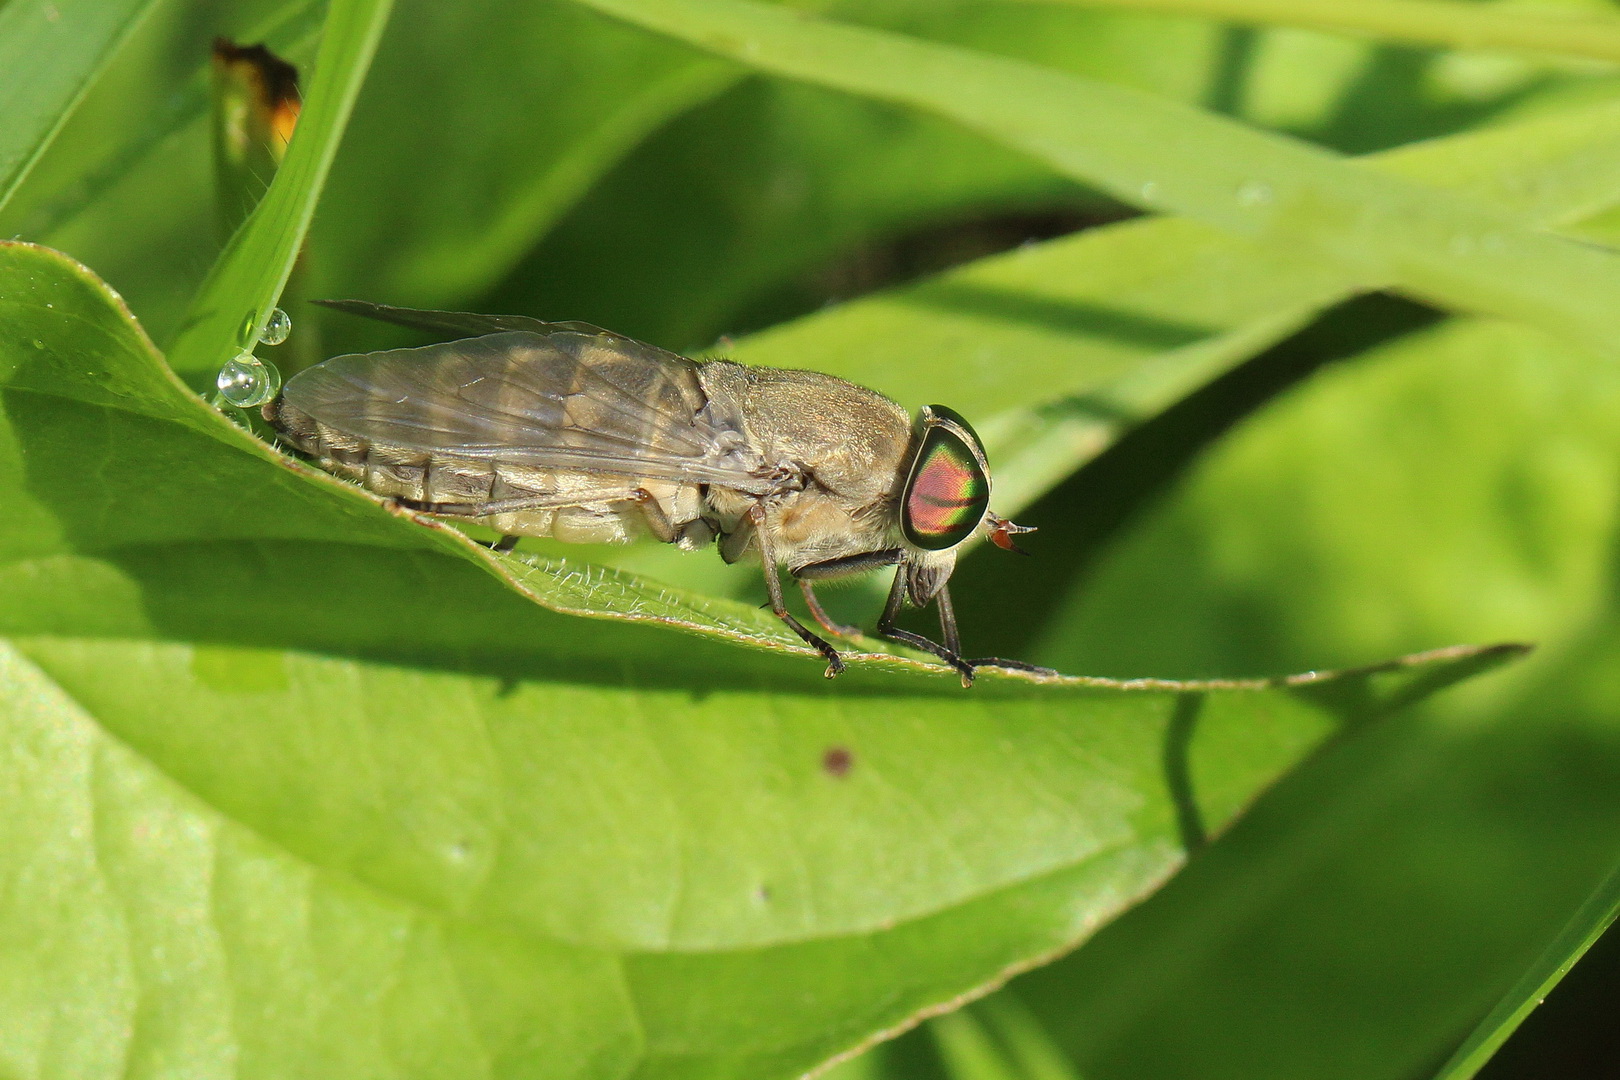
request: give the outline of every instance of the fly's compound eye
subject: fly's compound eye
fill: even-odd
[[[923,408],[921,416],[921,434],[903,494],[901,522],[904,536],[913,546],[935,552],[953,547],[967,539],[983,520],[990,498],[990,479],[988,465],[978,438],[966,421],[949,409],[936,405]]]

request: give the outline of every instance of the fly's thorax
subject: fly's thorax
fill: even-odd
[[[910,417],[899,405],[875,391],[817,372],[744,366],[726,361],[712,361],[699,367],[698,378],[713,404],[729,408],[738,419],[751,446],[760,453],[767,464],[786,467],[799,475],[802,487],[817,485],[840,500],[852,513],[894,496],[903,480],[912,434]]]
[[[864,506],[852,506],[849,500],[814,483],[804,488],[785,492],[767,499],[765,519],[775,560],[789,569],[894,547],[898,538],[892,499]],[[758,552],[753,523],[748,514],[759,502],[753,497],[710,486],[706,491],[707,518],[716,522],[723,537],[720,553],[727,562],[736,562]]]

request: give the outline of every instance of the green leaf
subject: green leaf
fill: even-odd
[[[1608,929],[1620,914],[1620,869],[1598,886],[1546,950],[1472,1032],[1436,1075],[1437,1080],[1471,1080],[1519,1026]]]
[[[382,43],[367,89],[360,97],[343,155],[337,161],[312,233],[316,295],[358,295],[432,308],[462,303],[497,281],[606,168],[665,120],[737,80],[739,71],[573,6],[510,1],[470,8],[433,2],[404,3]],[[446,79],[421,79],[424,69],[445,72]]]
[[[1286,26],[1355,33],[1382,39],[1463,49],[1501,48],[1550,52],[1620,62],[1620,20],[1600,11],[1545,11],[1455,0],[1037,0],[1043,2],[1200,16],[1247,24]]]
[[[1125,432],[1142,425],[1294,331],[1324,309],[1353,295],[1359,283],[1327,265],[1305,265],[1192,222],[1158,217],[1103,227],[983,260],[911,286],[844,304],[734,343],[731,354],[747,362],[822,370],[874,386],[902,402],[967,401],[994,464],[998,512],[1013,515],[1111,446]],[[1616,195],[1608,178],[1620,167],[1620,103],[1604,101],[1559,109],[1533,118],[1364,158],[1365,165],[1455,190],[1539,226],[1585,219],[1611,205]],[[673,551],[653,548],[596,551],[595,558],[714,593],[752,587],[752,579],[716,566],[696,565]]]
[[[1118,214],[1117,204],[1052,171],[1044,163],[938,117],[801,83],[753,78],[669,124],[606,176],[496,293],[477,302],[478,310],[561,312],[674,348],[702,347],[871,288],[871,278],[908,280],[973,256],[975,243],[1013,247],[1019,239]],[[1200,22],[1049,5],[930,4],[884,25],[936,41],[985,50],[1278,124],[1335,147],[1379,148],[1456,129],[1568,89],[1568,75],[1521,63],[1483,91],[1441,66],[1401,63],[1373,45],[1294,35],[1253,36]],[[873,4],[848,11],[870,25]]]
[[[392,0],[332,0],[326,17],[320,50],[292,142],[270,188],[219,260],[196,298],[171,354],[175,370],[195,375],[212,371],[238,351],[254,347],[291,272],[361,84],[388,16]]]
[[[976,262],[920,283],[831,308],[734,343],[728,353],[749,363],[824,371],[875,387],[902,403],[967,402],[995,466],[997,512],[1017,513],[1133,428],[1145,423],[1353,294],[1359,282],[1323,264],[1306,264],[1186,220],[1154,219],[1119,223]],[[1620,165],[1620,103],[1601,100],[1361,159],[1368,165],[1451,188],[1540,226],[1589,218],[1615,201],[1609,178]],[[663,545],[592,549],[588,558],[709,593],[752,596],[756,578],[745,568],[691,560]],[[870,588],[827,597],[847,620],[875,602]]]
[[[154,0],[57,0],[51,4],[11,3],[0,8],[0,116],[6,119],[0,126],[0,209],[6,203],[62,127],[115,50],[151,6]]]
[[[8,842],[7,924],[26,927],[6,980],[26,1006],[0,1014],[33,1059],[91,1075],[133,1053],[155,1070],[210,1054],[230,1054],[242,1075],[373,1071],[386,1059],[427,1071],[483,1060],[496,1073],[535,1063],[573,1075],[786,1077],[1065,948],[1159,883],[1182,862],[1184,829],[1220,830],[1264,785],[1345,724],[1365,723],[1507,654],[1467,649],[1360,673],[1263,682],[1038,685],[988,677],[970,693],[904,659],[870,660],[831,685],[746,606],[685,597],[578,563],[497,561],[453,532],[400,519],[357,490],[284,461],[179,387],[105,287],[58,254],[15,243],[0,248],[0,500],[0,630],[13,640],[0,665],[0,752],[12,755]],[[39,1042],[40,1025],[76,1033],[60,1047]],[[635,624],[681,622],[690,635]]]
[[[156,338],[172,340],[221,249],[213,152],[207,119],[211,92],[210,42],[217,37],[239,42],[260,42],[309,73],[326,10],[322,0],[245,0],[230,5],[158,4],[118,51],[11,203],[0,212],[0,234],[75,252],[118,288]],[[266,175],[250,194],[256,204],[270,178]]]
[[[1145,670],[1202,675],[1287,665],[1306,655],[1344,661],[1432,641],[1507,634],[1541,643],[1526,665],[1425,705],[1409,729],[1362,732],[1288,779],[1242,824],[1166,889],[1069,959],[1017,987],[1087,1075],[1354,1078],[1430,1075],[1536,960],[1615,859],[1620,747],[1615,730],[1620,622],[1615,605],[1620,378],[1611,362],[1511,323],[1460,320],[1402,338],[1322,374],[1247,422],[1083,574],[1065,569],[999,583],[996,604],[1017,603],[1042,640],[1016,646],[1043,660],[1125,675]],[[1045,529],[1075,528],[1097,509],[1080,482],[1060,489],[1035,516]]]
[[[789,314],[820,308],[828,297],[860,286],[827,284],[839,267],[886,262],[882,254],[896,238],[922,229],[958,261],[969,254],[947,231],[952,223],[1002,215],[1034,217],[1115,214],[1116,206],[1026,156],[938,118],[805,85],[750,78],[659,130],[607,176],[480,309],[562,312],[674,348],[709,347],[722,333],[734,336]],[[1200,95],[1214,30],[1194,25],[1168,34],[1152,20],[1049,9],[884,2],[844,6],[866,21],[885,14],[911,32],[984,46],[1068,69],[1107,74],[1185,97]]]
[[[901,402],[921,401],[939,393],[939,371],[950,370],[953,394],[973,403],[978,417],[1086,395],[1104,412],[1123,410],[1136,423],[1208,377],[1202,356],[1218,366],[1251,353],[1310,314],[1356,293],[1358,280],[1333,265],[1307,264],[1190,222],[1158,217],[1108,226],[983,260],[926,281],[842,305],[737,342],[731,351],[749,362],[780,366],[800,364],[872,383]],[[1607,100],[1361,159],[1364,167],[1445,188],[1534,226],[1575,222],[1614,205],[1619,194],[1606,176],[1620,167],[1620,101]]]
[[[1604,250],[1523,228],[1497,212],[1345,162],[1322,150],[1163,99],[988,55],[822,20],[747,0],[583,0],[591,6],[770,72],[924,109],[954,119],[1137,205],[1180,213],[1250,239],[1330,263],[1370,287],[1399,287],[1443,304],[1527,319],[1609,350],[1620,331],[1620,258]]]

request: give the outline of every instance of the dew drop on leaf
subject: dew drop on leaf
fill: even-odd
[[[292,322],[286,311],[276,307],[269,315],[266,324],[259,337],[259,341],[266,345],[274,346],[283,343],[288,337],[292,328]]]
[[[262,405],[276,397],[280,390],[282,381],[279,372],[274,366],[249,353],[244,352],[237,355],[222,367],[216,379],[216,384],[220,397],[232,406],[246,408]]]

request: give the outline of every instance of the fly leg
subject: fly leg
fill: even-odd
[[[490,542],[478,541],[482,545],[497,553],[504,553],[512,551],[518,543],[520,536],[513,534],[508,534],[495,541]]]
[[[824,631],[836,637],[847,639],[853,639],[861,636],[861,631],[859,627],[833,621],[824,608],[815,594],[813,584],[810,580],[800,578],[799,583],[806,605],[813,618]]]
[[[551,494],[536,494],[476,502],[437,502],[395,497],[389,500],[395,505],[415,511],[434,515],[462,517],[489,517],[518,511],[555,508],[578,504],[578,497],[561,498]],[[628,493],[621,493],[618,497],[625,498],[634,497]]]
[[[898,562],[901,557],[900,549],[886,549],[805,565],[790,572],[799,581],[808,609],[820,626],[829,633],[842,638],[859,638],[863,632],[857,627],[836,623],[830,619],[814,593],[813,583],[817,580],[824,580],[862,572]]]
[[[936,596],[943,636],[948,649],[960,654],[960,645],[954,609],[947,587],[941,586]],[[994,657],[984,657],[964,661],[970,668],[993,667],[1055,677],[1059,674],[1055,670],[1023,662]]]
[[[808,645],[822,654],[829,663],[824,675],[828,678],[834,678],[846,668],[837,650],[829,643],[810,631],[795,619],[787,609],[784,600],[777,565],[773,555],[766,525],[767,510],[763,503],[756,503],[749,511],[749,517],[754,527],[754,535],[760,550],[770,605],[773,612]]]
[[[961,658],[955,619],[946,591],[942,586],[938,594],[942,629],[947,644],[943,645],[894,625],[904,605],[907,593],[905,568],[901,567],[897,573],[886,604],[877,626],[878,633],[885,637],[914,647],[935,655],[957,671],[964,687],[971,687],[975,673],[974,664]]]
[[[629,500],[637,505],[651,535],[662,543],[674,543],[678,537],[677,531],[664,509],[653,494],[644,488],[637,488],[631,495]]]
[[[983,657],[967,661],[976,668],[989,667],[1022,672],[1049,677],[1059,677],[1061,673],[1054,669],[1025,662],[995,657]]]
[[[535,498],[518,498],[482,503],[457,503],[417,500],[394,496],[388,501],[394,505],[420,512],[439,515],[473,517],[522,509],[535,509]],[[475,541],[495,552],[504,553],[512,551],[521,538],[514,534],[508,534],[493,542]]]

